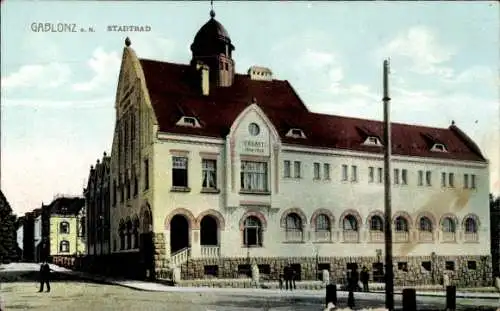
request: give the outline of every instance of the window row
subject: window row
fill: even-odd
[[[135,218],[133,222],[129,219],[125,222],[121,221],[119,227],[118,231],[120,239],[119,250],[139,249],[139,238],[140,222],[138,218]]]
[[[303,178],[302,165],[301,161],[293,161],[293,171],[292,168],[292,161],[288,160],[283,160],[283,178]],[[331,170],[329,163],[323,163],[313,162],[313,180],[330,180]],[[358,167],[355,165],[344,165],[341,166],[341,181],[347,181],[356,182],[359,180],[358,171]],[[370,166],[368,169],[368,183],[384,183],[384,168]],[[393,168],[392,182],[396,185],[408,185],[408,169]],[[418,185],[423,186],[425,181],[425,186],[432,186],[432,171],[418,170]],[[472,174],[463,174],[463,187],[466,189],[476,189],[476,175]],[[441,179],[442,186],[455,187],[455,177],[454,173],[447,173],[443,172]]]
[[[439,240],[442,242],[457,242],[457,221],[451,216],[446,216],[442,218],[439,229],[434,224],[430,217],[426,216],[419,217],[417,230],[413,239],[410,235],[410,222],[406,217],[400,216],[395,216],[393,222],[393,240],[397,243],[404,243],[412,241],[425,242],[432,242]],[[289,212],[282,220],[281,227],[284,234],[284,241],[289,242],[304,242],[306,238],[305,221],[303,220],[304,216],[296,212]],[[312,220],[313,230],[309,239],[318,242],[333,242],[334,238],[333,223],[333,216],[329,213],[317,213]],[[361,241],[360,231],[361,223],[359,215],[347,213],[341,220],[341,229],[338,233],[337,239],[344,242],[357,243]],[[262,230],[262,224],[263,220],[255,216],[250,216],[245,219],[243,229],[243,244],[247,246],[262,246],[263,239]],[[384,242],[385,238],[384,233],[384,221],[382,215],[373,215],[368,220],[368,235],[365,239],[371,242]],[[469,215],[463,218],[462,226],[463,232],[462,240],[465,242],[473,242],[478,241],[478,228],[479,222],[477,217],[473,215]],[[435,238],[439,235],[438,239]]]

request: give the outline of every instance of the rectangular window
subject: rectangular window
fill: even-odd
[[[321,178],[320,173],[320,163],[315,163],[313,164],[314,168],[314,178],[315,180],[319,180]]]
[[[432,184],[432,172],[430,171],[426,171],[426,184],[427,186],[431,186]]]
[[[149,161],[150,160],[146,159],[144,161],[144,190],[148,190],[149,188]]]
[[[330,164],[326,163],[325,162],[323,166],[324,170],[324,174],[323,178],[326,180],[330,180]]]
[[[202,162],[202,188],[211,189],[217,189],[217,179],[216,160],[207,159],[203,159]]]
[[[476,270],[477,268],[477,266],[476,261],[469,261],[467,262],[468,270]]]
[[[255,191],[268,192],[268,180],[267,163],[261,162],[241,161],[241,189],[245,191]]]
[[[429,273],[432,269],[432,266],[431,261],[425,261],[421,262],[421,267],[422,267],[424,271],[429,271]]]
[[[342,165],[342,181],[347,181],[348,179],[348,166],[346,165]]]
[[[454,271],[455,269],[455,262],[453,261],[446,261],[445,264],[445,270]]]
[[[406,169],[402,169],[401,174],[402,174],[401,177],[401,184],[406,185],[407,185],[407,171]]]
[[[472,174],[470,175],[471,177],[471,189],[476,189],[476,175]]]
[[[116,180],[114,180],[113,183],[113,206],[116,206],[117,202],[117,187]]]
[[[446,173],[442,172],[444,173],[441,173],[441,185],[442,187],[446,187]]]
[[[418,186],[423,186],[423,172],[424,171],[420,170],[418,172]]]
[[[454,173],[449,173],[448,176],[448,181],[449,187],[454,187]]]
[[[469,176],[468,174],[464,174],[463,188],[465,189],[469,188]]]
[[[374,167],[369,167],[369,182],[372,183],[374,182]]]
[[[297,178],[301,178],[301,162],[299,161],[295,161],[294,164],[294,177]]]
[[[408,266],[407,262],[399,262],[397,263],[398,269],[398,270],[406,272],[408,272]]]
[[[394,177],[393,175],[394,180],[394,184],[397,184],[395,185],[399,184],[399,169],[394,169]]]
[[[351,166],[352,175],[351,177],[351,181],[356,182],[357,180],[357,166]]]
[[[188,161],[187,157],[181,157],[176,156],[172,157],[172,185],[175,187],[188,187]]]
[[[378,183],[383,183],[383,168],[379,167],[378,170]]]
[[[285,160],[284,163],[284,177],[286,178],[290,178],[291,176],[291,162],[289,160]]]

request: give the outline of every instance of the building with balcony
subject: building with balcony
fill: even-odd
[[[116,95],[116,121],[110,162],[111,224],[112,253],[130,257],[129,269],[141,269],[161,279],[172,265],[181,267],[182,277],[188,279],[205,277],[234,278],[248,273],[250,264],[255,262],[262,273],[276,278],[286,264],[291,263],[301,279],[316,279],[319,270],[329,269],[334,277],[341,279],[347,268],[366,266],[372,269],[374,275],[381,275],[384,245],[383,123],[379,121],[337,116],[311,112],[288,81],[274,79],[271,69],[253,65],[244,75],[236,73],[232,53],[235,48],[226,30],[216,19],[212,10],[209,21],[199,29],[191,46],[192,60],[188,65],[139,58],[131,47],[131,40],[126,38]],[[391,178],[393,198],[394,264],[396,283],[416,284],[437,282],[447,272],[455,283],[465,279],[470,286],[491,282],[491,266],[488,199],[489,187],[488,162],[474,142],[453,122],[448,128],[440,128],[392,123],[392,161]]]

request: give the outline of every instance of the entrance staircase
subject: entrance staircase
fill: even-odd
[[[183,264],[186,263],[191,256],[191,249],[190,247],[186,247],[184,248],[179,250],[171,254],[171,255],[170,261],[171,267],[179,267]]]

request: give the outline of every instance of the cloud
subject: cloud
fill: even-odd
[[[54,62],[46,65],[25,65],[20,67],[18,71],[4,77],[2,77],[1,82],[2,89],[8,90],[19,88],[35,88],[42,89],[55,88],[60,86],[67,82],[71,74],[71,68],[65,64]]]
[[[121,62],[121,58],[116,51],[106,52],[100,47],[95,49],[91,58],[87,63],[91,70],[93,71],[94,75],[89,81],[77,83],[73,84],[73,90],[86,92],[109,88],[111,83],[116,83],[117,80]]]
[[[139,33],[130,37],[132,44],[131,46],[134,50],[139,58],[158,60],[170,60],[175,59],[175,54],[177,51],[175,42],[169,39],[152,35],[147,33]],[[183,54],[189,55],[183,51]]]
[[[415,26],[400,34],[381,48],[376,52],[378,58],[383,58],[387,57],[394,58],[405,58],[411,61],[412,64],[410,70],[418,74],[431,75],[437,75],[446,78],[453,77],[454,70],[443,65],[452,59],[456,52],[454,47],[443,45],[439,43],[436,36],[430,28],[422,26]]]
[[[2,103],[4,107],[25,107],[48,108],[60,108],[83,109],[93,109],[98,108],[109,107],[114,105],[114,99],[111,97],[108,98],[105,97],[101,98],[92,99],[84,100],[61,100],[37,99],[25,98],[21,99],[17,98],[16,99],[8,98],[2,98]]]

